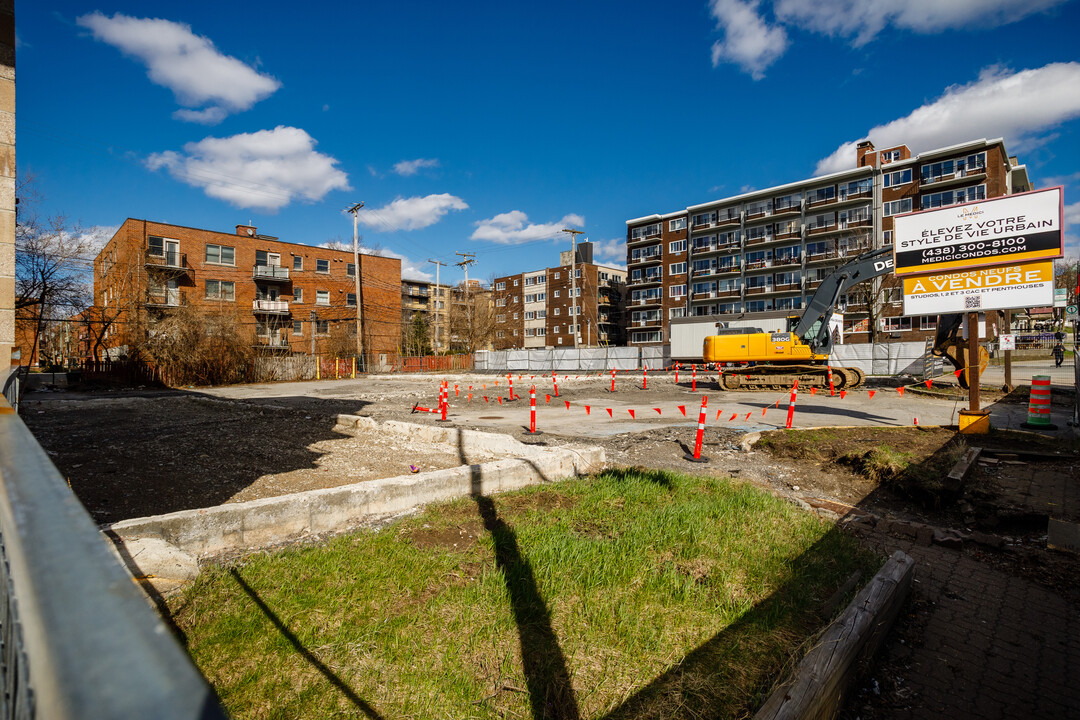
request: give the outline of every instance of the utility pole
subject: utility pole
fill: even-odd
[[[362,296],[361,265],[358,241],[358,211],[365,205],[361,201],[347,210],[353,215],[353,243],[355,278],[356,308],[356,345],[358,358],[362,368],[367,369],[364,361],[362,337],[362,311],[363,301]]]
[[[576,229],[563,229],[562,232],[571,234],[572,240],[572,256],[571,273],[570,277],[571,281],[571,315],[574,319],[574,332],[573,337],[575,350],[577,348],[580,334],[579,322],[579,318],[577,314],[576,291],[576,236],[584,232]]]
[[[428,259],[428,262],[436,265],[436,285],[434,302],[435,308],[435,336],[433,345],[434,353],[438,355],[439,335],[439,307],[438,294],[440,289],[439,278],[439,272],[441,267],[447,264],[436,260]]]
[[[314,309],[310,311],[311,331],[311,355],[314,360],[316,354],[316,339],[317,317],[316,311]]]
[[[469,265],[475,263],[475,254],[457,252],[456,255],[463,257],[463,260],[455,264],[463,268],[465,275],[465,316],[468,348],[471,353],[473,350],[473,332],[471,314],[471,307],[469,301],[469,288],[468,271]]]

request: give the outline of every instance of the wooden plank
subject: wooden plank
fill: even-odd
[[[773,692],[755,716],[757,720],[800,720],[834,717],[853,678],[859,662],[869,658],[880,645],[910,592],[913,576],[914,560],[901,551],[897,551],[835,621],[826,628],[816,644],[796,667],[791,677]]]

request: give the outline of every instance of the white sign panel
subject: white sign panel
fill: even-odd
[[[1004,334],[999,336],[999,349],[1003,351],[1008,350],[1016,350],[1016,340],[1015,335],[1009,334]]]
[[[1054,273],[1052,260],[1039,262],[950,272],[903,279],[904,315],[934,315],[946,313],[960,313],[1050,305],[1053,301]]]
[[[898,216],[894,217],[894,257],[895,273],[899,276],[1027,262],[1033,260],[1063,257],[1063,196],[1061,186],[1048,189]]]

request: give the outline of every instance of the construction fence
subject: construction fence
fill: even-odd
[[[646,347],[567,348],[544,348],[498,351],[482,351],[475,354],[475,370],[479,372],[595,372],[613,370],[662,369],[670,364],[670,346],[650,346]]]

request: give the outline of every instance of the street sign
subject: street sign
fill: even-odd
[[[1055,288],[1054,295],[1054,307],[1064,308],[1067,304],[1067,297],[1068,291],[1064,288]]]
[[[1016,348],[1015,335],[1009,334],[1003,334],[998,337],[999,343],[999,349],[1003,351],[1008,350],[1015,350]]]
[[[1017,265],[1010,265],[903,278],[904,315],[929,315],[1030,307],[1052,304],[1054,276],[1052,260]]]
[[[1065,313],[1067,319],[1074,320],[1078,318],[1078,309],[1077,305],[1067,305]]]
[[[1059,187],[894,216],[894,267],[896,276],[912,275],[1026,262],[1034,260],[1059,258],[1063,256],[1063,196]]]

